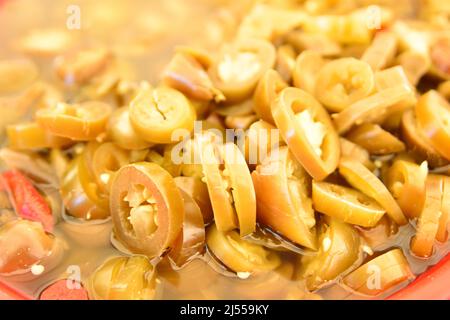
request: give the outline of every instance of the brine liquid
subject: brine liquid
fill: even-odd
[[[236,1],[232,4],[224,4],[228,1],[186,0],[176,0],[80,1],[76,3],[81,9],[81,30],[73,32],[79,32],[85,45],[103,45],[113,48],[118,57],[130,63],[130,67],[136,78],[156,83],[161,71],[172,55],[176,45],[186,44],[213,49],[232,36],[238,22],[230,12],[239,12],[239,7],[245,8],[250,1]],[[191,262],[180,270],[174,271],[164,260],[158,267],[160,285],[158,299],[297,299],[308,298],[300,281],[291,280],[295,262],[290,255],[284,258],[284,264],[280,271],[244,280],[222,270],[206,255]],[[42,289],[57,279],[73,274],[74,270],[79,270],[82,281],[86,283],[92,272],[108,258],[122,254],[111,245],[110,238],[112,226],[111,221],[95,224],[78,224],[61,220],[56,227],[55,235],[65,242],[64,257],[57,267],[30,281],[18,282],[2,279],[36,298]],[[65,28],[67,16],[66,9],[73,1],[59,0],[14,0],[4,5],[0,12],[0,58],[8,58],[21,56],[13,49],[17,39],[31,30],[38,28]],[[396,236],[376,251],[401,246],[414,274],[418,275],[441,259],[449,250],[449,246],[436,244],[435,253],[430,259],[424,260],[413,257],[409,251],[409,243],[413,233],[413,226],[409,225],[401,228]],[[353,294],[336,283],[317,292],[322,298],[331,299],[366,298]],[[40,64],[44,78],[52,82],[51,60],[42,57]],[[399,288],[394,288],[389,292],[385,293],[382,298]],[[229,11],[220,9],[224,5]]]

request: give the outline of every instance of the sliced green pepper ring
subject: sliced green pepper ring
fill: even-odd
[[[220,232],[215,225],[208,228],[206,240],[209,249],[222,263],[235,272],[243,272],[268,271],[277,268],[281,263],[280,257],[276,253],[269,250],[264,247],[247,241],[241,238],[236,231]]]
[[[139,162],[122,167],[117,173],[112,184],[110,196],[110,205],[115,237],[132,252],[143,254],[153,258],[161,255],[172,245],[181,230],[184,217],[184,203],[179,190],[170,174],[157,164],[144,162]]]
[[[317,182],[313,181],[312,190],[312,196],[314,209],[329,216],[337,218],[345,222],[365,227],[374,227],[386,212],[375,200],[356,190],[335,184],[324,182]]]
[[[339,137],[335,129],[327,112],[315,98],[308,93],[300,89],[290,87],[281,91],[277,98],[271,104],[272,114],[276,124],[288,146],[291,151],[306,170],[315,180],[322,180],[335,170],[338,164],[340,153],[340,148]]]
[[[97,101],[88,101],[80,104],[74,104],[58,103],[54,106],[38,110],[36,113],[36,119],[39,124],[49,132],[55,135],[81,141],[94,140],[105,131],[106,125],[112,109],[108,104]]]
[[[345,57],[328,62],[320,69],[317,75],[315,89],[315,95],[330,111],[339,112],[343,110],[353,103],[364,98],[373,92],[374,86],[374,77],[373,72],[370,66],[367,62],[350,57]]]
[[[175,143],[172,134],[176,129],[183,129],[192,132],[196,118],[196,112],[194,107],[182,93],[174,89],[167,87],[159,87],[157,88],[143,89],[130,103],[129,115],[131,124],[138,134],[146,141],[152,143]]]
[[[223,145],[218,145],[206,142],[203,146],[201,158],[203,167],[204,179],[207,185],[213,209],[215,221],[218,229],[223,232],[229,231],[239,226],[241,237],[251,233],[255,230],[256,222],[256,197],[249,169],[243,155],[237,146],[232,143],[227,143]]]
[[[345,133],[355,125],[361,124],[365,122],[375,122],[381,115],[385,115],[391,112],[391,108],[395,107],[400,102],[413,98],[415,93],[410,86],[402,85],[397,85],[397,86],[381,90],[365,98],[355,102],[340,112],[333,115],[333,121],[337,131],[341,134]]]
[[[264,72],[274,66],[276,58],[276,52],[274,46],[270,42],[260,39],[246,39],[244,40],[239,40],[231,45],[223,48],[217,61],[212,65],[208,71],[213,84],[225,95],[227,103],[241,101],[250,96]]]
[[[406,224],[407,220],[401,209],[391,194],[383,183],[368,169],[364,165],[357,161],[349,158],[344,158],[340,160],[339,168],[339,172],[346,180],[352,186],[368,196],[374,199],[385,209],[387,213],[397,224],[402,225]]]

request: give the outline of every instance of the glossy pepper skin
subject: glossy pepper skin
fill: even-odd
[[[154,267],[146,257],[135,255],[128,257],[115,257],[108,260],[95,271],[90,278],[89,289],[90,293],[95,299],[104,300],[150,300],[154,299],[156,292],[156,272]]]
[[[447,165],[449,162],[442,156],[438,152],[432,145],[429,139],[419,128],[417,122],[417,118],[414,110],[408,110],[403,113],[400,125],[401,134],[402,138],[405,142],[410,152],[418,159],[422,161],[426,160],[428,162],[429,166],[433,168]]]
[[[183,198],[185,211],[184,214],[183,228],[172,246],[170,251],[168,254],[170,258],[177,266],[182,267],[204,252],[205,242],[205,226],[200,208],[192,197],[180,187],[180,192]]]
[[[359,145],[369,151],[369,153],[374,154],[382,155],[383,154],[390,154],[400,152],[405,150],[405,146],[403,142],[387,131],[383,129],[378,125],[369,123],[365,123],[351,130],[346,136],[346,138],[355,143]]]
[[[36,119],[39,125],[40,125],[49,132],[55,135],[79,141],[87,141],[96,139],[99,135],[105,131],[108,118],[112,110],[111,106],[105,103],[97,101],[88,101],[81,104],[73,104],[59,103],[52,107],[41,109],[36,112]]]
[[[0,231],[0,250],[2,258],[0,261],[0,274],[4,276],[24,276],[26,281],[27,276],[33,276],[30,271],[34,264],[40,264],[50,268],[53,262],[59,262],[52,259],[54,258],[53,252],[56,252],[56,238],[45,232],[41,223],[22,219],[17,219],[9,222],[1,226]]]
[[[206,239],[209,250],[223,263],[229,268],[236,272],[245,272],[266,271],[273,270],[281,264],[280,258],[276,253],[269,250],[262,246],[252,243],[240,238],[239,234],[236,231],[222,232],[217,229],[215,225],[213,225],[208,229]]]
[[[212,143],[204,144],[202,155],[202,164],[206,182],[214,214],[215,222],[219,230],[224,232],[232,230],[238,226],[241,237],[251,233],[255,230],[256,220],[256,197],[251,175],[243,154],[235,144],[229,143],[221,145],[215,145]]]
[[[41,222],[47,232],[52,232],[55,222],[49,205],[41,194],[36,189],[29,179],[18,170],[14,169],[2,173],[2,179],[11,193],[17,214],[23,218],[28,220]]]
[[[305,278],[308,289],[314,290],[329,281],[333,280],[338,276],[344,273],[356,263],[360,257],[361,249],[360,237],[354,228],[350,225],[334,218],[327,217],[321,223],[319,230],[319,239],[320,247],[316,254],[308,255],[304,255],[301,259],[298,275]]]
[[[312,249],[317,249],[316,239],[315,220],[311,199],[309,198],[308,189],[311,182],[310,178],[285,145],[278,150],[271,153],[256,169],[252,174],[253,182],[255,187],[257,202],[257,220],[264,225],[265,225],[296,243]]]
[[[227,103],[233,103],[241,101],[249,97],[256,87],[259,80],[266,71],[274,66],[276,57],[276,52],[274,47],[270,42],[260,39],[242,39],[222,48],[219,58],[208,68],[208,73],[215,87],[221,91],[225,97]],[[248,60],[246,69],[242,71],[242,61],[240,61],[242,57],[250,60],[254,68],[248,68]]]
[[[426,182],[426,199],[422,210],[419,216],[415,235],[411,240],[411,244],[410,244],[412,253],[419,257],[427,258],[432,255],[437,234],[438,234],[440,217],[442,216],[442,202],[444,183],[443,176],[437,175],[428,175]]]
[[[310,94],[300,89],[290,87],[282,90],[277,97],[271,104],[272,115],[281,135],[292,153],[302,165],[309,174],[316,180],[322,180],[335,170],[338,164],[340,153],[339,137],[335,129],[327,112],[319,102]],[[309,134],[306,129],[299,125],[297,117],[300,112],[307,112],[316,125],[323,126],[323,140],[320,146],[321,154],[318,154],[316,149],[311,143],[308,137]]]
[[[385,213],[385,210],[373,199],[356,190],[338,185],[324,182],[313,182],[312,191],[313,206],[317,211],[333,217],[335,217],[345,222],[366,227],[371,227],[375,226]]]
[[[348,275],[343,278],[343,283],[347,286],[359,293],[370,296],[375,296],[404,281],[415,278],[401,249],[393,249],[375,258],[364,264]]]
[[[122,243],[131,251],[153,257],[159,256],[172,245],[181,230],[184,217],[184,205],[182,197],[171,175],[156,163],[140,162],[122,167],[117,173],[112,184],[110,196],[110,205],[115,235],[118,239]],[[132,209],[149,209],[142,211],[134,211],[134,217]],[[147,228],[150,224],[151,228]]]
[[[178,129],[183,129],[190,133],[193,130],[196,113],[194,107],[182,93],[169,87],[158,87],[141,90],[136,97],[131,101],[129,111],[129,118],[132,126],[142,139],[150,143],[174,143],[172,133]]]
[[[30,150],[44,148],[57,148],[66,146],[70,146],[74,142],[70,139],[54,135],[46,131],[35,122],[28,122],[30,123],[25,123],[7,126],[6,131],[8,139],[9,147],[20,150]]]
[[[450,160],[450,104],[441,96],[436,91],[431,90],[419,98],[415,111],[419,128],[429,139],[433,147],[444,157],[448,160]]]
[[[412,162],[397,159],[389,169],[387,173],[386,185],[391,192],[404,213],[411,218],[418,217],[423,208],[426,195],[426,189],[425,187],[428,170],[426,164],[418,165]],[[414,198],[414,202],[410,200]]]
[[[402,225],[406,224],[407,220],[401,209],[392,195],[385,186],[372,172],[359,162],[349,158],[341,158],[339,166],[339,172],[347,181],[350,185],[374,199],[385,209],[387,213],[397,224]]]

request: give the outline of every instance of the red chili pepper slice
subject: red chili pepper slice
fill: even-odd
[[[29,179],[16,169],[12,169],[4,172],[2,176],[6,187],[10,193],[14,205],[17,213],[22,218],[33,221],[41,222],[46,232],[52,232],[54,224],[51,208],[42,195],[38,192]]]
[[[85,288],[79,283],[79,287],[69,287],[68,282],[69,280],[65,279],[61,279],[52,284],[43,290],[39,298],[41,300],[89,300],[88,294]],[[76,282],[72,284],[77,284]]]

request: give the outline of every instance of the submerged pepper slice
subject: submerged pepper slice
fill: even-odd
[[[130,257],[118,257],[112,258],[107,261],[96,270],[91,277],[90,282],[90,293],[95,299],[108,300],[150,300],[154,299],[156,292],[156,272],[154,268],[147,258],[142,256],[132,256]]]
[[[390,288],[402,282],[415,277],[411,271],[408,263],[401,249],[393,249],[369,261],[342,279],[344,284],[356,292],[365,295],[374,296],[384,292]]]
[[[312,249],[316,249],[315,228],[315,218],[309,191],[311,180],[305,171],[290,152],[286,146],[271,152],[256,169],[252,174],[257,200],[257,217],[258,221],[284,236],[293,242]]]
[[[209,250],[225,265],[232,270],[236,272],[247,272],[268,271],[277,268],[281,263],[280,257],[276,253],[271,251],[260,245],[255,244],[242,239],[236,231],[222,232],[217,229],[216,225],[212,225],[208,230],[206,239]]]
[[[108,118],[111,113],[111,107],[103,102],[93,101],[77,104],[73,104],[59,103],[52,107],[41,109],[36,112],[36,121],[46,130],[55,135],[82,141],[93,140],[99,135],[105,131],[106,125]]]
[[[415,235],[411,241],[411,251],[417,256],[427,258],[433,254],[433,249],[436,237],[438,233],[440,220],[442,213],[442,200],[444,183],[443,176],[437,175],[428,175],[426,182],[426,197],[423,209],[419,216]]]
[[[443,190],[441,208],[441,216],[439,222],[439,226],[438,231],[436,237],[437,240],[443,243],[447,241],[448,237],[448,233],[450,217],[450,177],[443,177],[444,181],[443,182]]]
[[[327,112],[313,96],[300,89],[290,87],[283,90],[273,102],[271,106],[273,118],[283,138],[296,158],[313,178],[317,180],[322,180],[337,168],[340,155],[340,149],[339,138],[332,124],[330,117]]]
[[[360,234],[371,248],[375,249],[378,247],[384,246],[391,236],[395,235],[398,231],[398,225],[385,214],[380,220],[374,227],[368,228],[363,228],[357,227]]]
[[[41,224],[36,222],[18,219],[9,222],[1,226],[0,231],[0,251],[1,255],[0,264],[0,275],[17,275],[26,273],[30,271],[32,265],[37,264],[46,265],[46,259],[50,258],[56,242],[54,237],[46,233]]]
[[[78,162],[80,161],[80,157],[76,157],[69,165],[61,180],[61,193],[63,200],[63,202],[68,214],[73,217],[87,220],[96,219],[105,219],[110,215],[108,210],[99,206],[99,205],[93,202],[87,195],[81,185],[78,170]]]
[[[120,242],[131,251],[153,257],[159,256],[172,245],[181,230],[184,216],[184,205],[182,197],[171,175],[158,165],[153,163],[140,162],[122,167],[117,173],[112,183],[110,197],[110,207],[114,228],[115,235]]]
[[[359,258],[361,250],[360,237],[357,232],[353,227],[334,218],[327,217],[321,224],[319,228],[319,240],[320,246],[316,255],[305,255],[300,258],[300,267],[297,275],[306,280],[306,284],[309,290],[314,290],[326,283],[333,280],[340,275],[345,272],[355,264]]]
[[[193,198],[186,192],[180,188],[180,192],[184,201],[184,206],[185,210],[184,215],[183,228],[173,245],[169,253],[169,257],[177,266],[181,267],[196,257],[199,253],[203,252],[205,241],[205,228],[202,214],[199,207]]]
[[[421,164],[420,166],[412,162],[403,160],[396,160],[387,172],[387,178],[386,185],[396,200],[402,210],[408,217],[413,218],[419,216],[423,208],[425,200],[425,184],[428,171],[426,162]]]
[[[42,291],[39,296],[39,300],[89,300],[89,297],[87,291],[80,282],[67,279],[61,279],[51,284]],[[70,283],[73,287],[69,286]]]
[[[123,166],[129,163],[129,156],[127,152],[111,142],[107,142],[99,145],[93,154],[91,166],[94,177],[100,192],[107,195],[110,191],[110,186],[116,172]]]
[[[313,205],[315,210],[329,216],[337,218],[345,222],[365,227],[374,227],[386,212],[375,200],[356,190],[327,182],[315,182],[314,180],[312,187],[312,195]]]
[[[352,186],[368,196],[374,199],[385,209],[387,213],[397,224],[402,225],[406,224],[407,220],[398,204],[397,203],[394,198],[383,183],[368,169],[361,163],[355,160],[347,158],[343,158],[340,162],[339,167],[339,172],[347,181]]]
[[[178,129],[183,129],[190,133],[193,129],[196,118],[196,112],[194,108],[187,98],[180,92],[174,89],[166,87],[159,87],[157,88],[143,89],[130,104],[129,114],[131,123],[136,132],[146,141],[152,143],[172,143],[176,142],[172,136],[173,132]]]

